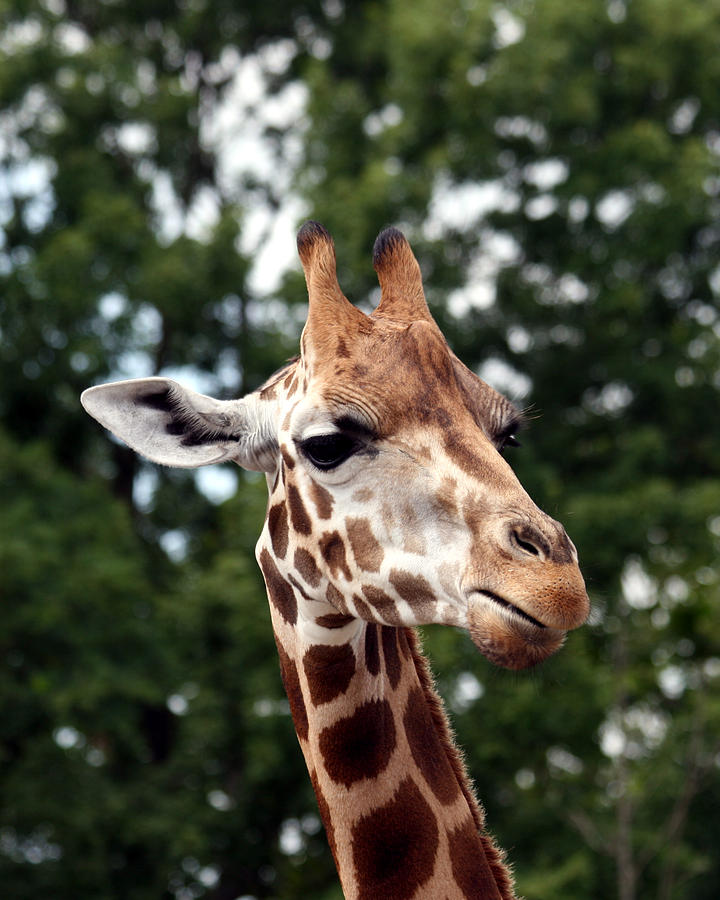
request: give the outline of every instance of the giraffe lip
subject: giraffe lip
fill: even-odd
[[[492,591],[485,589],[479,589],[474,592],[485,597],[511,614],[518,616],[526,622],[538,628],[543,629],[547,627],[538,620],[510,601]]]

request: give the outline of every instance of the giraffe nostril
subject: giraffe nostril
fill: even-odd
[[[547,558],[549,550],[547,542],[536,530],[524,525],[521,527],[511,527],[509,535],[511,546],[524,555],[540,558]]]
[[[539,552],[538,548],[531,543],[522,539],[516,532],[514,535],[515,542],[518,547],[530,555],[539,556]]]

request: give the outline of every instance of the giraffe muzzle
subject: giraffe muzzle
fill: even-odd
[[[496,665],[514,670],[528,668],[538,664],[560,649],[565,639],[565,631],[544,625],[512,602],[491,591],[479,590],[473,592],[468,599],[468,627],[471,638],[483,655]]]
[[[556,652],[563,644],[566,632],[583,625],[589,613],[589,602],[583,579],[577,564],[573,562],[561,564],[537,559],[522,563],[517,562],[503,568],[502,578],[489,579],[493,583],[475,585],[468,593],[468,629],[473,640],[484,655],[498,665],[513,669],[526,668],[537,664]]]

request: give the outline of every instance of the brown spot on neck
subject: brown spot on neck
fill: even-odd
[[[324,767],[332,780],[347,787],[366,778],[375,778],[386,769],[396,748],[396,733],[393,711],[388,700],[369,700],[357,707],[352,715],[342,718],[322,731],[319,736],[319,747],[323,757]]]
[[[378,630],[380,626],[370,622],[365,629],[365,642],[364,646],[365,666],[370,675],[377,676],[380,671],[380,662],[378,638]]]
[[[329,645],[320,644],[309,647],[303,658],[303,666],[307,679],[312,703],[317,706],[331,701],[347,691],[356,669],[355,654],[349,644]]]
[[[443,746],[427,706],[426,698],[421,688],[417,685],[409,693],[403,718],[403,723],[412,755],[416,765],[430,787],[442,804],[450,804],[460,795],[460,788],[456,774],[448,760],[448,752],[450,748]]]
[[[399,684],[402,670],[397,641],[397,629],[390,626],[380,626],[384,661],[386,673],[391,686],[395,690]]]
[[[329,845],[337,868],[339,869],[339,863],[334,828],[330,808],[320,786],[320,784],[315,771],[311,771],[310,774],[312,784],[316,797],[320,814],[324,825]]]
[[[378,900],[383,897],[398,900],[410,900],[417,895],[417,891],[432,877],[439,843],[439,830],[435,815],[411,778],[406,778],[398,787],[390,801],[359,820],[353,829],[352,840],[353,856],[360,900]]]
[[[287,696],[296,731],[301,740],[306,741],[309,733],[309,725],[307,713],[297,670],[294,662],[285,651],[281,644],[276,640],[279,655],[281,676]]]
[[[472,819],[468,818],[463,824],[448,834],[449,849],[453,875],[465,897],[481,900],[500,900],[504,897],[512,896],[512,893],[500,892],[499,888],[505,887],[509,891],[509,884],[499,884],[485,853],[479,851],[480,837]]]

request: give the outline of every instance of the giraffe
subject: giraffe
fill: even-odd
[[[94,386],[82,394],[84,409],[138,452],[161,465],[196,467],[229,460],[267,475],[268,511],[255,553],[265,579],[284,688],[346,899],[353,900],[458,900],[511,900],[515,896],[509,866],[488,832],[413,626],[437,623],[465,628],[481,652],[496,665],[519,670],[544,660],[562,645],[566,632],[583,624],[590,608],[574,547],[563,528],[534,505],[501,453],[521,425],[521,413],[504,397],[478,378],[453,354],[427,308],[419,266],[405,237],[392,227],[379,234],[372,257],[382,293],[377,308],[368,316],[347,301],[338,284],[333,240],[321,225],[308,221],[298,233],[298,248],[307,283],[310,307],[299,354],[255,392],[235,401],[217,401],[160,376]]]

